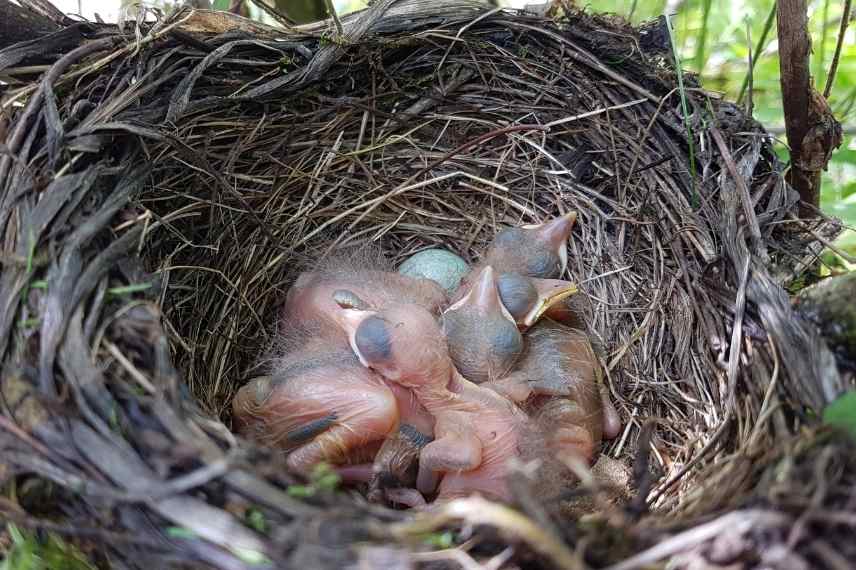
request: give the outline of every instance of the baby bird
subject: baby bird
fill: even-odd
[[[233,415],[238,433],[289,453],[287,460],[288,467],[299,473],[308,474],[313,466],[322,461],[337,465],[370,461],[382,442],[398,425],[399,411],[396,397],[383,380],[360,364],[347,344],[332,344],[322,338],[312,338],[311,334],[303,334],[300,350],[287,353],[276,362],[271,375],[256,379],[239,389],[232,403]]]
[[[532,285],[537,286],[537,281],[528,282],[526,278],[545,279],[557,279],[566,271],[568,258],[567,243],[577,216],[576,212],[571,212],[540,224],[507,228],[498,233],[487,249],[481,260],[462,280],[461,284],[451,299],[454,304],[472,288],[472,283],[487,264],[492,266],[496,274],[501,300],[523,330],[536,321],[543,314],[561,323],[575,326],[580,323],[580,316],[576,306],[575,297],[570,293],[541,306],[540,313],[526,317],[517,307],[522,303],[531,308],[531,301],[527,302],[525,297],[532,295]],[[551,287],[546,283],[541,283],[545,287]],[[538,291],[543,294],[549,291]]]
[[[460,311],[466,311],[459,303],[471,293],[473,279],[489,265],[496,274],[497,290],[504,309],[503,315],[511,315],[521,330],[525,331],[543,317],[576,329],[584,325],[575,300],[577,289],[572,283],[556,279],[564,273],[567,267],[567,241],[577,217],[576,212],[571,212],[540,224],[506,229],[498,233],[488,248],[482,260],[465,278],[452,298],[453,306]],[[602,384],[600,391],[606,421],[604,434],[609,437],[620,428],[620,418]],[[459,346],[463,339],[468,339],[471,347],[478,345],[477,334],[488,338],[494,334],[488,328],[466,329],[458,326],[460,336],[456,338],[454,330],[450,329],[449,346]],[[533,378],[529,387],[535,390],[536,395],[550,396],[549,390],[539,380]],[[506,389],[524,386],[513,379],[505,382]],[[485,378],[477,373],[472,379]],[[489,307],[495,318],[499,314]]]
[[[446,301],[445,291],[431,280],[412,278],[385,270],[381,259],[364,253],[332,258],[312,271],[301,274],[289,291],[283,311],[281,336],[285,344],[280,357],[273,361],[270,375],[252,381],[240,390],[233,401],[234,420],[241,431],[263,442],[289,451],[288,465],[295,471],[306,473],[319,461],[351,466],[340,470],[343,476],[353,480],[366,480],[372,477],[371,462],[387,437],[394,437],[401,426],[409,433],[421,433],[428,437],[433,431],[433,419],[407,391],[392,387],[359,363],[349,345],[347,337],[332,317],[342,303],[358,304],[363,308],[391,303],[410,302],[437,315]],[[399,424],[403,414],[410,424]]]
[[[477,280],[466,295],[443,312],[441,319],[442,330],[446,337],[450,356],[458,371],[467,379],[478,384],[501,377],[508,373],[523,351],[524,341],[514,319],[500,299],[492,267],[487,265],[482,270]]]
[[[345,307],[338,315],[341,325],[348,335],[352,349],[364,366],[375,371],[387,380],[409,389],[435,419],[434,439],[421,450],[416,485],[420,493],[438,492],[437,500],[442,501],[476,492],[504,501],[511,500],[506,481],[508,460],[519,455],[519,433],[528,420],[519,408],[494,391],[482,388],[467,380],[457,372],[450,359],[445,338],[435,318],[423,308],[415,305],[396,305],[377,311],[363,311]]]
[[[440,285],[429,279],[411,277],[369,267],[360,267],[346,259],[337,258],[337,267],[327,267],[313,271],[302,273],[288,291],[282,317],[283,322],[289,324],[321,321],[333,325],[332,315],[339,309],[333,295],[338,291],[346,291],[354,294],[366,306],[382,306],[386,304],[407,302],[416,304],[437,315],[447,303],[447,295]],[[341,334],[340,330],[333,327],[325,330]]]
[[[368,498],[373,501],[379,501],[385,497],[413,507],[414,496],[407,489],[414,487],[416,475],[415,468],[421,449],[433,439],[434,427],[434,419],[414,396],[411,391],[393,382],[384,382],[395,397],[399,414],[397,428],[386,437],[370,463],[340,469],[340,474],[353,481],[369,482]],[[368,310],[370,306],[351,290],[337,290],[332,296],[337,311],[344,309]],[[342,334],[347,335],[340,327]]]
[[[497,271],[517,273],[531,277],[546,278],[559,278],[567,268],[567,241],[577,217],[576,212],[571,212],[540,224],[533,224],[509,228],[498,233],[488,248],[480,264],[493,266]]]
[[[559,278],[567,268],[567,241],[577,217],[576,212],[571,212],[540,224],[532,224],[507,228],[499,232],[488,246],[481,259],[462,280],[457,292],[453,297],[452,302],[456,302],[467,291],[485,266],[492,266],[497,273],[515,273],[528,277],[547,279]]]
[[[552,305],[577,291],[572,283],[560,280],[531,278],[512,273],[501,274],[496,280],[493,268],[488,265],[483,268],[477,279],[466,294],[442,313],[441,325],[446,338],[452,360],[459,372],[467,379],[478,384],[500,378],[507,374],[523,352],[524,339],[520,331],[532,326]]]
[[[513,371],[505,377],[493,383],[492,388],[521,404],[547,438],[548,447],[558,452],[577,456],[592,464],[596,457],[597,449],[602,439],[611,439],[617,436],[621,428],[620,418],[610,400],[602,395],[602,371],[586,333],[557,323],[549,319],[543,319],[528,332],[526,351]]]
[[[596,448],[603,437],[614,438],[620,428],[620,417],[603,389],[600,366],[585,333],[543,318],[537,325],[531,319],[522,324],[534,325],[523,338],[517,330],[512,314],[500,300],[491,267],[486,266],[472,291],[443,313],[442,320],[452,360],[466,378],[497,392],[524,406],[524,410],[533,417],[549,437],[548,448],[573,453],[590,461],[594,459]],[[553,303],[564,298],[575,290],[573,283],[555,280],[536,280],[515,274],[505,274],[506,284],[515,285],[516,291],[506,287],[506,298],[513,299],[517,315],[540,315]],[[539,295],[535,286],[525,287],[531,282],[549,283],[548,294]],[[536,310],[528,308],[532,302],[538,305]]]

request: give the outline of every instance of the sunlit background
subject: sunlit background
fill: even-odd
[[[590,11],[621,14],[636,23],[669,13],[673,20],[678,51],[683,68],[702,74],[704,88],[722,93],[732,100],[736,99],[747,77],[749,45],[755,46],[760,38],[766,37],[760,52],[753,55],[757,61],[753,76],[754,116],[784,141],[783,117],[779,81],[775,21],[771,16],[775,0],[605,0],[596,2],[571,2]],[[856,225],[856,86],[856,23],[850,24],[830,100],[832,110],[845,127],[845,142],[834,155],[823,180],[822,208],[851,225]],[[812,38],[812,70],[818,89],[822,91],[835,47],[843,10],[841,1],[814,0],[809,2],[810,30]],[[61,11],[93,20],[98,16],[106,22],[115,22],[123,11],[133,10],[140,0],[53,0]],[[264,0],[298,22],[321,20],[327,14],[324,0]],[[260,21],[275,25],[275,21],[250,1],[245,0],[242,14]],[[365,0],[332,0],[337,12],[343,14],[365,7]],[[499,0],[499,6],[521,8],[528,4],[537,4],[540,0]],[[166,0],[144,0],[146,6],[169,11],[174,4]],[[194,0],[217,9],[228,9],[232,0]],[[856,253],[856,233],[851,232],[845,240]],[[785,158],[788,150],[781,143],[779,150]]]
[[[106,22],[116,22],[123,7],[142,3],[138,1],[112,0],[57,0],[53,2],[63,13],[79,15],[86,19],[94,20],[96,12],[100,18]],[[299,20],[300,15],[324,14],[325,10],[323,0],[279,0],[271,3],[284,9],[283,11]],[[366,4],[365,0],[333,0],[334,6],[338,13],[343,14],[355,11],[364,8]],[[254,19],[273,24],[273,19],[251,3],[247,1],[249,14]],[[537,0],[505,0],[499,5],[511,7],[522,7],[528,4],[537,3]],[[156,7],[169,7],[170,2],[146,0],[145,5]],[[210,0],[213,7],[217,9],[226,9],[229,5],[229,0],[223,1]],[[306,18],[313,22],[316,18]]]

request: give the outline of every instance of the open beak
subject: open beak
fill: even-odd
[[[578,292],[577,286],[573,283],[568,281],[552,279],[542,279],[532,278],[532,282],[537,292],[537,300],[530,312],[518,323],[524,330],[535,324],[542,315],[553,306],[565,299]]]

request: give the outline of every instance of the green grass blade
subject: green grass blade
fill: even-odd
[[[821,25],[822,26],[820,39],[817,51],[817,56],[815,60],[815,70],[814,75],[816,84],[820,84],[820,78],[823,70],[825,59],[825,48],[827,41],[829,27],[827,23],[829,11],[829,0],[824,0],[822,12]]]
[[[706,63],[706,46],[708,31],[709,20],[712,4],[712,0],[703,0],[701,29],[695,55],[695,67],[697,73],[702,74]]]
[[[774,0],[772,4],[760,36],[753,52],[753,59],[752,64],[745,77],[741,86],[737,100],[737,105],[741,104],[745,95],[751,75],[754,73],[754,69],[765,47],[776,16],[776,1]]]
[[[673,54],[684,123],[686,130],[689,149],[689,156],[691,180],[692,184],[691,193],[691,203],[694,208],[700,206],[700,201],[696,187],[696,170],[694,150],[694,136],[689,121],[689,113],[685,87],[683,81],[683,74],[680,56],[675,41],[673,28],[670,17],[666,14],[665,19],[669,33]]]
[[[147,290],[152,287],[152,283],[141,283],[139,284],[132,284],[125,286],[110,288],[107,291],[108,294],[113,295],[124,295]]]

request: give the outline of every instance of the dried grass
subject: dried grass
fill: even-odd
[[[291,279],[343,246],[378,245],[394,264],[425,247],[442,245],[472,260],[500,226],[538,221],[569,209],[579,212],[567,271],[588,299],[590,331],[600,347],[608,383],[627,428],[604,452],[637,465],[636,484],[644,490],[630,507],[608,510],[612,531],[580,525],[543,505],[520,505],[540,530],[501,515],[472,523],[500,529],[500,538],[476,534],[480,547],[418,560],[475,560],[572,568],[588,563],[626,569],[679,552],[706,557],[719,528],[751,507],[741,540],[760,527],[780,530],[793,520],[812,522],[817,505],[852,505],[853,464],[835,455],[844,442],[792,433],[845,386],[818,334],[795,319],[782,286],[801,276],[838,225],[827,218],[794,221],[796,201],[762,127],[688,77],[679,91],[662,22],[637,31],[621,21],[572,12],[558,23],[530,14],[483,10],[473,3],[378,0],[367,11],[343,19],[344,39],[328,23],[280,31],[219,14],[185,11],[124,36],[111,27],[86,29],[91,40],[63,56],[47,73],[6,93],[6,147],[0,163],[0,224],[6,240],[0,289],[0,345],[6,366],[0,447],[11,473],[34,473],[72,491],[63,507],[71,522],[138,533],[141,542],[108,539],[104,548],[128,567],[201,560],[220,568],[244,568],[263,558],[281,564],[339,567],[355,553],[343,548],[368,539],[420,551],[402,514],[373,507],[345,494],[295,500],[282,489],[296,482],[267,451],[240,447],[227,430],[229,397],[252,375],[259,356],[274,342],[275,318]],[[797,466],[785,475],[788,486],[807,477],[819,486],[792,504],[769,489],[753,492],[785,460]],[[765,538],[794,556],[829,564],[831,538],[796,552],[803,537]],[[259,534],[239,522],[251,505],[263,512],[268,532]],[[835,473],[800,474],[816,449]],[[0,74],[26,62],[20,51],[0,61]],[[694,139],[694,168],[690,168],[686,124]]]

